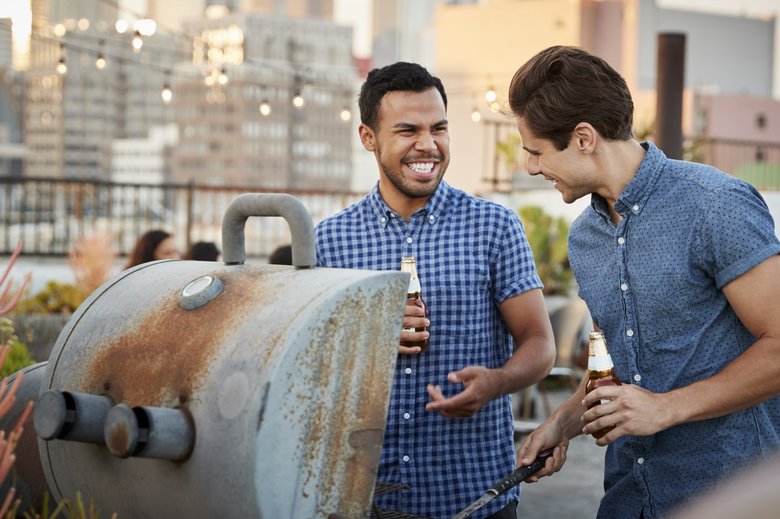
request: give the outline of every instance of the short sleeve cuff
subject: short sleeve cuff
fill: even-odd
[[[531,276],[517,280],[496,294],[495,301],[497,305],[501,305],[506,300],[510,298],[534,289],[539,289],[543,288],[543,284],[538,275],[535,274]]]
[[[738,277],[769,258],[780,253],[780,243],[771,243],[762,248],[757,250],[733,263],[716,274],[716,283],[718,288],[721,289],[726,285]]]

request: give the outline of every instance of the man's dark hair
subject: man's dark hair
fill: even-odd
[[[278,265],[292,265],[292,252],[291,245],[287,244],[277,247],[270,255],[268,263]]]
[[[432,75],[423,67],[418,64],[405,62],[398,62],[387,66],[371,70],[361,88],[359,96],[359,103],[361,122],[373,130],[377,131],[381,101],[387,92],[398,91],[405,91],[422,92],[431,88],[436,88],[442,97],[446,111],[447,105],[447,97],[442,83],[440,79]]]
[[[576,47],[554,46],[541,51],[527,62],[515,73],[509,88],[509,104],[513,114],[524,118],[531,131],[538,137],[552,141],[559,151],[567,147],[574,129],[579,122],[586,122],[592,125],[602,137],[612,141],[632,139],[633,102],[625,80],[604,60]]]
[[[182,259],[188,260],[207,261],[216,261],[221,253],[214,242],[208,242],[200,241],[191,245],[186,252]]]

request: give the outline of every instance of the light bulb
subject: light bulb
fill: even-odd
[[[132,45],[134,53],[139,53],[141,50],[143,46],[143,40],[139,31],[137,29],[134,34],[134,36],[132,40]]]
[[[480,121],[481,119],[481,112],[477,109],[475,108],[472,112],[471,116],[471,120],[476,123]]]
[[[170,103],[172,99],[173,95],[173,93],[170,86],[166,83],[163,88],[161,92],[161,96],[162,100],[166,105]]]
[[[341,120],[346,122],[350,120],[351,118],[351,111],[347,108],[343,108],[340,113],[340,116]]]
[[[261,115],[266,116],[270,115],[271,111],[271,107],[267,100],[263,100],[260,105],[259,107],[259,111]]]
[[[305,100],[304,99],[300,93],[296,93],[292,99],[292,103],[294,107],[299,109],[303,108],[305,104]]]
[[[105,69],[107,65],[107,61],[103,55],[101,53],[96,59],[95,65],[97,69],[101,70]]]
[[[494,103],[497,99],[497,95],[493,87],[489,87],[489,88],[485,94],[485,100],[490,104]]]

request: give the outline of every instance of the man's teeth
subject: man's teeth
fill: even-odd
[[[417,173],[424,174],[430,173],[432,171],[434,164],[432,163],[409,163],[408,165],[411,169]]]

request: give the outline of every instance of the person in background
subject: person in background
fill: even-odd
[[[186,260],[209,261],[216,262],[221,254],[215,243],[211,242],[200,241],[190,245],[182,258]]]
[[[370,72],[359,94],[361,121],[358,132],[364,148],[376,157],[380,181],[360,202],[320,222],[314,231],[318,266],[378,270],[400,270],[402,257],[414,255],[427,311],[412,300],[406,305],[403,326],[422,331],[398,331],[402,342],[429,339],[427,348],[399,345],[378,476],[380,482],[408,485],[408,489],[385,493],[375,499],[378,508],[428,517],[451,518],[514,470],[513,421],[510,395],[543,379],[549,372],[556,357],[553,336],[531,250],[516,212],[453,188],[442,180],[450,159],[446,96],[442,82],[418,64],[400,62]],[[518,494],[516,487],[479,510],[472,518],[515,518]]]
[[[269,257],[268,264],[287,265],[292,265],[292,254],[291,245],[282,245],[278,247],[273,251]]]
[[[146,232],[138,239],[133,249],[130,253],[125,269],[131,268],[140,264],[157,260],[168,259],[179,259],[179,253],[173,236],[169,233],[159,229],[155,229]]]
[[[600,387],[585,395],[586,376],[576,393],[524,440],[518,455],[523,465],[543,450],[557,445],[555,454],[530,482],[559,470],[565,461],[565,448],[572,437],[615,426],[595,443],[606,447],[604,490],[598,518],[649,519],[668,517],[688,501],[726,477],[780,448],[780,273],[780,248],[773,221],[762,197],[751,185],[707,165],[669,159],[653,143],[636,141],[632,134],[633,100],[624,79],[602,59],[575,47],[555,46],[542,51],[518,69],[509,87],[509,101],[528,159],[528,173],[549,179],[567,204],[589,194],[591,203],[569,228],[569,259],[580,290],[596,325],[604,334],[622,386]]]

